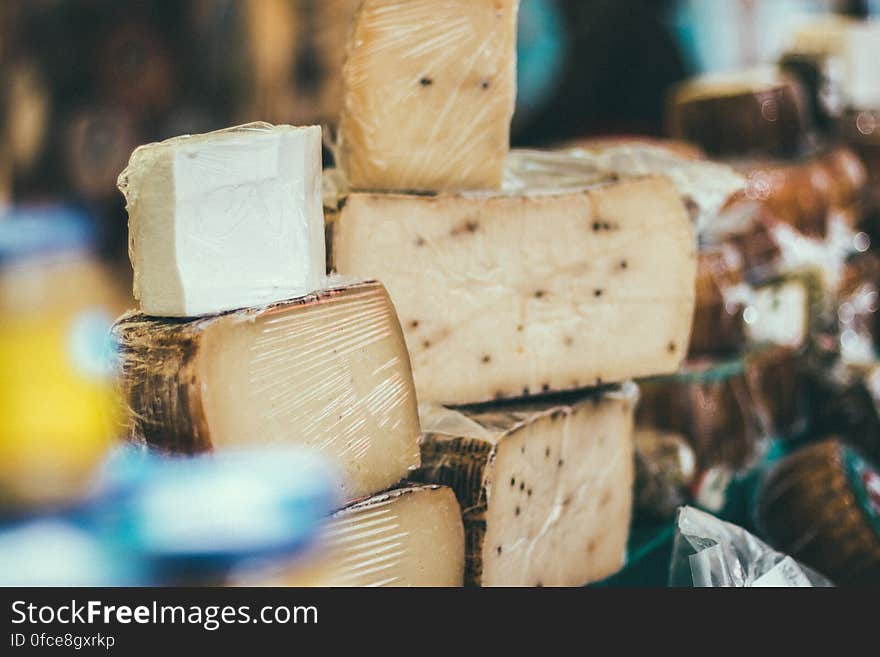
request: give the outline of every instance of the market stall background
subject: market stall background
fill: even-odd
[[[298,125],[321,124],[333,131],[341,105],[340,71],[349,21],[357,0],[188,0],[184,2],[21,0],[0,5],[0,319],[0,491],[5,514],[18,520],[33,511],[66,509],[90,487],[98,467],[123,432],[123,413],[115,385],[115,352],[107,331],[116,317],[133,305],[124,202],[116,180],[137,145],[258,120]],[[673,535],[672,509],[680,503],[695,503],[757,532],[755,490],[763,463],[834,435],[872,459],[880,456],[880,420],[872,396],[880,270],[873,259],[880,180],[874,133],[879,106],[852,108],[853,135],[846,132],[846,112],[810,130],[809,163],[798,184],[813,191],[815,178],[862,166],[868,181],[838,204],[824,201],[825,214],[855,212],[847,248],[847,270],[833,286],[809,278],[816,273],[783,272],[810,295],[834,287],[833,300],[819,299],[811,312],[822,316],[780,362],[786,373],[817,364],[834,377],[798,377],[796,390],[783,399],[788,422],[768,430],[766,412],[739,404],[717,411],[725,396],[788,385],[764,368],[744,369],[756,359],[717,345],[724,326],[701,349],[692,344],[696,370],[670,384],[652,381],[643,395],[639,424],[644,428],[636,520],[631,532],[630,565],[610,583],[665,584]],[[880,12],[877,2],[818,0],[698,1],[522,0],[518,33],[517,104],[510,136],[514,147],[553,147],[589,143],[600,137],[669,137],[669,98],[676,84],[696,74],[776,64],[790,49],[798,27],[832,12],[862,20]],[[732,458],[706,423],[726,413],[758,428],[742,432],[744,443]],[[699,466],[681,474],[675,491],[650,489],[668,485],[669,477],[650,478],[652,464],[669,464],[669,452],[696,460]],[[789,222],[799,235],[829,237],[824,214],[813,227]],[[877,505],[880,483],[864,474],[865,506]],[[118,581],[148,581],[157,574],[126,572]],[[718,287],[719,305],[731,303],[714,273],[706,285]],[[861,471],[841,445],[846,472]],[[722,276],[754,278],[755,267]],[[45,540],[41,534],[30,543],[8,543],[10,551]],[[782,289],[761,278],[754,287]],[[670,394],[682,407],[668,414]],[[28,572],[39,579],[40,561]],[[70,541],[62,532],[48,541]],[[732,427],[719,421],[719,436]],[[835,156],[835,146],[853,149]],[[741,166],[747,176],[759,167]],[[769,378],[755,383],[754,371]]]

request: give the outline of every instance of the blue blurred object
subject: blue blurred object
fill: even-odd
[[[49,204],[45,205],[24,205],[7,207],[0,210],[0,266],[23,258],[53,255],[61,253],[91,251],[95,246],[97,237],[93,218],[85,211],[75,206]]]
[[[561,12],[555,0],[522,0],[519,11],[517,43],[517,90],[516,111],[517,121],[539,109],[552,95],[561,79],[565,63],[566,49],[566,34]]]
[[[220,574],[240,560],[295,554],[315,539],[324,519],[340,505],[336,474],[326,462],[310,452],[300,449],[235,450],[192,457],[163,456],[132,445],[114,449],[103,465],[90,496],[77,508],[55,515],[0,525],[0,585],[155,585],[203,579]]]

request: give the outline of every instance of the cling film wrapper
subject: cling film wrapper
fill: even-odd
[[[669,577],[670,587],[819,587],[830,586],[830,582],[823,576],[786,555],[775,550],[741,527],[721,520],[710,514],[685,505],[678,512]]]
[[[249,445],[297,444],[315,449],[335,462],[343,474],[343,499],[352,499],[393,485],[419,464],[417,406],[409,362],[397,317],[382,284],[333,278],[335,285],[303,298],[191,320],[158,319],[130,313],[120,318],[113,329],[119,348],[121,390],[129,408],[127,434],[131,440],[168,452],[188,454]]]
[[[364,0],[354,16],[343,70],[342,110],[334,158],[353,189],[420,191],[499,189],[504,161],[509,148],[509,134],[516,93],[516,26],[519,0]]]

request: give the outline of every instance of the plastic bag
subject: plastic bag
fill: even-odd
[[[833,586],[826,578],[784,554],[777,552],[741,527],[721,520],[712,515],[688,506],[679,508],[669,575],[669,586],[718,587],[817,587]]]

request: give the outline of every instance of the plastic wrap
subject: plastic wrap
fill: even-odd
[[[344,274],[379,279],[387,286],[403,326],[420,401],[455,405],[575,389],[676,370],[685,353],[693,312],[695,264],[694,232],[678,192],[668,180],[650,176],[618,180],[579,157],[555,152],[544,157],[525,154],[518,161],[529,171],[518,176],[533,185],[518,192],[444,194],[429,196],[351,193],[331,219],[334,269]],[[568,177],[549,173],[567,169]],[[328,184],[331,196],[339,189]]]
[[[120,348],[122,389],[131,411],[130,437],[166,451],[189,453],[232,446],[290,444],[311,446],[335,460],[343,474],[342,490],[346,500],[386,488],[403,478],[419,461],[417,440],[419,432],[417,408],[409,361],[397,317],[382,284],[367,282],[326,289],[313,295],[278,304],[189,321],[154,319],[132,314],[121,317],[114,329]]]
[[[699,587],[822,587],[831,585],[823,576],[800,564],[790,557],[776,551],[739,526],[720,520],[712,515],[686,505],[680,509],[677,521],[669,579],[670,586]]]
[[[129,253],[134,271],[134,295],[145,313],[157,316],[194,316],[262,304],[311,293],[324,285],[326,269],[321,191],[321,129],[254,123],[201,135],[183,136],[137,148],[118,180],[129,215]]]
[[[394,587],[415,586],[419,587],[462,586],[464,571],[464,534],[459,506],[452,491],[448,487],[428,485],[398,488],[355,502],[336,512],[323,528],[313,549],[295,558],[245,563],[229,578],[233,584],[247,586]]]
[[[517,150],[512,151],[506,165],[503,190],[513,193],[527,193],[539,187],[563,189],[581,189],[587,181],[599,182],[604,178],[626,178],[663,175],[671,181],[687,206],[699,232],[738,193],[745,188],[745,179],[728,166],[683,155],[660,145],[630,141],[610,142],[589,148],[575,148],[557,151]]]
[[[759,492],[757,510],[760,530],[774,545],[823,573],[838,585],[855,585],[866,586],[880,584],[880,473],[856,452],[835,440],[828,440],[803,448],[779,461],[768,475]]]
[[[712,156],[744,155],[749,153],[787,156],[796,153],[804,144],[808,123],[802,92],[796,82],[773,68],[718,74],[711,74],[685,81],[675,89],[671,98],[667,120],[670,132],[674,137],[695,142]]]
[[[354,19],[343,75],[343,101],[336,160],[354,189],[423,191],[500,188],[516,94],[516,26],[519,0],[364,0]]]
[[[761,415],[758,411],[747,378],[745,361],[741,359],[722,360],[703,358],[687,362],[681,370],[675,374],[641,381],[642,399],[638,407],[637,422],[640,427],[676,432],[686,437],[695,451],[699,469],[704,470],[715,465],[725,465],[737,469],[753,464],[760,454],[760,439],[766,436]]]
[[[622,566],[629,526],[633,481],[632,417],[638,391],[633,383],[622,388],[554,398],[542,402],[487,405],[454,411],[423,408],[422,467],[411,476],[414,480],[452,486],[462,508],[466,535],[466,584],[488,586],[529,586],[580,585],[609,576]]]

